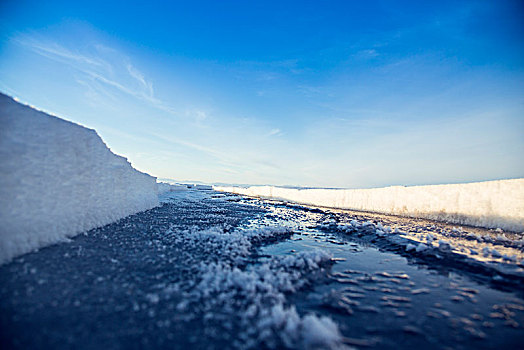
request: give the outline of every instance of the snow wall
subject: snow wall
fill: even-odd
[[[186,191],[188,190],[187,186],[176,184],[171,184],[163,182],[157,182],[158,190],[158,195],[161,195],[170,192],[182,191]]]
[[[296,189],[268,186],[238,187],[230,187],[214,186],[215,190],[240,194],[249,196],[285,200],[302,204],[325,207],[357,210],[419,218],[423,218],[453,223],[489,228],[500,228],[511,231],[520,232],[524,231],[524,179],[513,179],[462,184],[436,185],[407,187],[398,186],[370,189]]]
[[[0,265],[16,256],[65,239],[85,231],[108,224],[126,216],[158,206],[156,178],[135,170],[126,159],[111,152],[95,131],[33,109],[18,103],[6,95],[0,94]]]

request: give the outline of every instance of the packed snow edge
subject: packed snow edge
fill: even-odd
[[[6,95],[0,94],[0,209],[0,264],[8,261],[14,257],[63,240],[85,231],[111,223],[129,215],[156,207],[158,203],[156,178],[135,170],[126,158],[113,154],[95,131],[65,120],[55,117],[21,104]]]
[[[418,186],[407,187],[397,186],[369,189],[297,189],[269,186],[236,187],[232,186],[214,186],[214,190],[234,193],[248,196],[283,200],[308,205],[373,212],[419,218],[423,218],[453,223],[489,228],[497,228],[517,232],[524,232],[524,178],[516,179],[457,184]]]

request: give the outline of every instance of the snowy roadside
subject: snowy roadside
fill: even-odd
[[[418,218],[422,218],[458,224],[489,228],[497,228],[517,232],[524,232],[524,179],[490,181],[473,183],[406,187],[402,186],[368,189],[300,189],[269,186],[235,187],[214,186],[214,190],[262,198],[283,200],[301,204],[332,208],[347,209]]]

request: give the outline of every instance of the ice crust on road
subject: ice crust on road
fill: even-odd
[[[497,228],[517,232],[524,232],[524,179],[512,179],[461,184],[418,186],[406,187],[402,186],[368,189],[300,189],[269,186],[236,187],[215,186],[214,190],[256,197],[283,200],[302,204],[334,208],[348,209],[428,219],[487,228]]]
[[[267,261],[245,268],[243,263],[257,245],[285,238],[290,234],[288,229],[281,227],[269,227],[253,230],[240,230],[226,233],[221,226],[207,230],[179,232],[174,236],[175,242],[202,248],[210,255],[216,255],[216,261],[211,263],[201,263],[198,268],[196,285],[192,286],[191,291],[183,296],[183,300],[177,307],[178,311],[192,310],[205,313],[204,317],[209,323],[220,322],[225,328],[233,328],[236,324],[242,331],[239,337],[243,342],[233,342],[232,346],[236,348],[258,348],[262,343],[266,348],[339,349],[347,348],[337,325],[328,317],[322,317],[312,314],[300,316],[293,305],[288,305],[286,294],[296,292],[311,283],[310,278],[324,266],[330,264],[332,256],[324,251],[316,250],[280,257],[273,257]],[[183,287],[169,286],[164,293],[168,297],[170,290],[179,290]],[[234,316],[229,320],[222,320],[224,314]],[[169,230],[166,235],[173,234]]]
[[[14,257],[63,240],[90,229],[108,224],[129,215],[155,207],[158,203],[156,178],[135,170],[126,159],[111,152],[95,131],[36,110],[15,101],[0,93],[0,264],[8,261]]]
[[[442,261],[446,260],[450,264],[459,264],[474,267],[477,271],[481,269],[494,275],[501,274],[518,278],[524,277],[522,266],[522,250],[523,244],[522,240],[494,240],[490,235],[478,236],[470,233],[466,234],[459,229],[447,230],[441,230],[436,227],[428,229],[420,226],[408,230],[412,232],[402,231],[397,229],[393,230],[389,226],[369,221],[360,222],[355,220],[340,222],[333,220],[318,226],[322,230],[326,232],[337,232],[347,235],[355,235],[364,240],[373,240],[377,238],[381,241],[387,241],[390,247],[398,247],[402,251],[419,256],[436,257]]]

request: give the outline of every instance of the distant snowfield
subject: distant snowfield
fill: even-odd
[[[134,169],[126,159],[112,153],[95,131],[36,110],[16,102],[8,96],[0,94],[0,264],[8,261],[14,257],[63,240],[82,232],[108,224],[126,216],[158,206],[156,178]]]
[[[518,232],[524,231],[524,179],[512,179],[461,184],[438,185],[406,187],[398,186],[370,189],[297,189],[268,186],[236,187],[228,186],[214,186],[214,190],[256,197],[284,200],[301,204],[325,207],[357,210],[419,218],[423,218],[452,223],[488,228],[500,228],[506,230]]]

